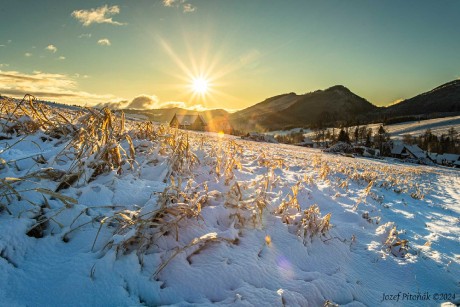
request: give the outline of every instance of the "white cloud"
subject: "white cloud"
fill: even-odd
[[[0,47],[5,47],[7,45],[1,44],[0,43]]]
[[[159,101],[158,97],[154,96],[145,95],[141,95],[136,97],[128,104],[127,108],[138,109],[152,109],[157,108],[158,104],[159,106]]]
[[[82,38],[91,38],[92,34],[90,33],[83,33],[85,34],[81,34],[77,37],[81,39]]]
[[[95,9],[85,10],[77,10],[73,11],[71,15],[85,26],[88,26],[94,23],[100,24],[105,23],[115,25],[124,25],[127,23],[122,23],[114,20],[109,16],[115,15],[120,13],[120,9],[117,5],[111,6],[104,5],[104,6]]]
[[[63,56],[61,56],[57,59],[61,60],[65,60],[67,58]]]
[[[96,42],[100,45],[105,46],[109,46],[111,45],[111,41],[110,43],[109,39],[105,38],[103,39],[98,40],[98,42]]]
[[[191,4],[186,1],[188,0],[162,0],[162,2],[165,7],[169,7],[182,8],[183,12],[186,13],[191,13],[195,11],[196,9],[196,7]]]
[[[32,55],[32,54],[28,52],[24,54],[26,57],[31,57]]]
[[[113,101],[96,105],[96,107],[102,108],[103,107],[107,107],[111,109],[133,109],[144,110],[155,109],[176,108],[180,108],[197,111],[204,111],[209,109],[199,105],[188,106],[185,102],[174,101],[162,102],[161,103],[158,97],[154,95],[149,95],[143,94],[134,98],[130,101],[124,100]]]
[[[175,0],[163,0],[163,5],[167,7],[169,7],[173,6],[173,5],[175,2]]]
[[[187,108],[187,106],[185,102],[173,101],[167,101],[169,102],[164,102],[157,108]]]
[[[196,7],[191,5],[190,3],[187,3],[183,4],[183,12],[186,13],[190,13],[195,11],[196,9]]]
[[[48,45],[45,49],[54,53],[58,52],[57,51],[57,49],[54,45],[50,44],[51,45]]]
[[[154,108],[160,109],[165,108],[179,108],[196,111],[203,111],[208,110],[208,108],[201,106],[203,105],[195,104],[189,107],[185,102],[175,101],[167,101],[169,102],[164,102],[157,104],[159,105]]]
[[[79,74],[80,73],[75,73],[73,76],[76,78],[81,78],[86,79],[90,77],[91,76],[85,75],[87,74],[83,75]]]
[[[87,104],[92,105],[107,101],[114,101],[120,99],[110,94],[101,95],[87,92],[79,90],[77,82],[72,78],[65,74],[53,74],[36,71],[31,74],[22,73],[17,71],[0,71],[0,93],[17,97],[22,97],[26,94],[30,94],[35,96],[40,99],[76,104],[83,105]]]
[[[158,97],[154,95],[149,95],[144,94],[137,96],[130,101],[126,100],[110,101],[112,102],[102,103],[96,106],[101,108],[106,107],[113,109],[134,109],[143,110],[156,109],[178,107],[185,108],[186,106],[184,102],[165,102],[163,103],[159,101]]]
[[[4,67],[8,67],[10,65],[5,63],[0,63],[0,68]]]
[[[116,101],[112,101],[100,103],[95,105],[94,107],[97,108],[102,108],[106,107],[113,110],[120,109],[125,109],[126,107],[129,103],[127,100],[114,100]]]

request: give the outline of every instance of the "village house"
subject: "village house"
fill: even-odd
[[[450,166],[455,166],[459,165],[460,167],[460,155],[456,154],[450,154],[447,153],[443,154],[439,154],[435,155],[436,163],[441,165]]]
[[[170,122],[170,127],[189,130],[204,131],[206,130],[207,124],[201,115],[197,114],[195,115],[185,115],[175,114]]]
[[[391,156],[397,158],[405,160],[413,160],[419,163],[424,164],[432,164],[433,162],[430,157],[426,152],[416,145],[409,145],[402,143],[397,143],[392,146],[391,152]]]
[[[460,157],[459,160],[455,161],[453,164],[454,167],[456,168],[460,168]]]

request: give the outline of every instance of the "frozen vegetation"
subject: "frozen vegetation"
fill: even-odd
[[[35,102],[31,96],[19,104],[9,100],[0,101],[0,306],[104,306],[173,305],[300,306],[432,306],[447,302],[460,303],[460,175],[458,171],[331,155],[317,150],[286,145],[251,142],[223,135],[182,131],[145,122],[125,120],[124,115],[108,111],[58,109]]]

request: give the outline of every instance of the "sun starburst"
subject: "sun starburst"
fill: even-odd
[[[196,93],[201,95],[205,95],[207,93],[209,85],[209,81],[202,77],[197,77],[192,80],[192,90]]]

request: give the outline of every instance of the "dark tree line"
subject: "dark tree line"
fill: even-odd
[[[339,142],[343,142],[355,145],[365,146],[370,148],[379,149],[382,155],[390,155],[391,151],[390,142],[390,137],[382,124],[374,130],[366,125],[355,125],[351,127],[343,125],[339,128],[327,128],[320,121],[316,125],[312,126],[313,134],[313,141],[320,143],[320,146],[327,147]],[[411,145],[417,145],[422,149],[426,151],[440,154],[449,153],[460,154],[460,135],[452,126],[447,132],[439,136],[434,134],[429,128],[422,135],[414,136],[407,134],[403,136],[404,143]],[[296,144],[301,143],[304,139],[304,130],[297,131],[290,134],[275,136],[279,143]]]
[[[424,150],[435,153],[442,154],[447,153],[456,154],[460,154],[460,148],[459,135],[455,128],[451,127],[446,134],[445,132],[439,136],[432,133],[431,129],[427,129],[423,134],[418,136],[414,136],[407,134],[403,136],[403,140],[405,143],[413,145],[413,144],[417,145]]]
[[[288,144],[297,144],[303,142],[305,137],[304,136],[304,130],[302,129],[301,128],[299,132],[293,132],[289,134],[281,135],[276,135],[275,138],[278,142]]]

